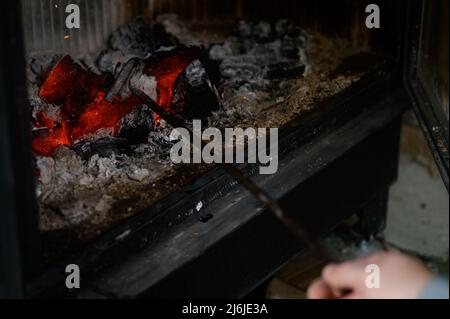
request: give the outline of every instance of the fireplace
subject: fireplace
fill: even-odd
[[[389,185],[396,179],[400,118],[410,104],[402,83],[408,63],[410,27],[423,9],[422,3],[379,1],[383,27],[378,30],[365,27],[367,1],[279,1],[172,1],[156,0],[78,1],[22,0],[20,4],[6,4],[10,17],[6,19],[2,41],[10,49],[2,51],[2,100],[17,107],[2,114],[5,127],[3,176],[9,192],[4,197],[8,207],[6,240],[15,244],[4,250],[11,264],[4,264],[6,294],[39,297],[62,295],[77,297],[243,297],[302,249],[305,243],[293,236],[247,188],[221,164],[174,164],[169,153],[176,141],[171,135],[174,117],[188,127],[197,119],[204,128],[279,128],[277,172],[261,176],[256,163],[236,163],[240,174],[272,196],[295,221],[317,237],[328,232],[354,213],[359,215],[362,232],[368,236],[376,235],[383,229]],[[443,173],[449,170],[444,126],[443,131],[430,133],[430,142],[440,141],[436,157],[440,159]],[[67,264],[79,265],[83,280],[82,288],[68,290],[64,283]],[[68,6],[75,4],[81,28],[67,28]],[[14,24],[21,25],[22,31],[11,31]]]

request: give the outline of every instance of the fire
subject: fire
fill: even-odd
[[[50,72],[40,89],[39,96],[44,99],[49,103],[63,105],[68,99],[81,103],[85,103],[94,99],[99,91],[102,84],[105,80],[105,77],[85,70],[78,64],[74,62],[70,56],[65,55]]]
[[[83,68],[67,55],[59,61],[49,74],[40,89],[39,96],[49,103],[61,105],[59,120],[51,118],[42,112],[35,115],[34,128],[46,128],[45,132],[34,136],[32,142],[33,149],[37,155],[46,156],[51,156],[56,148],[61,145],[70,146],[75,142],[97,132],[101,129],[109,129],[112,135],[118,134],[120,120],[137,106],[141,104],[140,100],[134,95],[121,102],[118,98],[112,103],[105,100],[107,89],[103,87],[106,79],[105,75],[98,75]],[[198,49],[182,48],[162,54],[157,58],[151,58],[147,63],[146,74],[155,76],[157,83],[157,103],[166,110],[173,112],[182,112],[172,108],[172,102],[174,87],[176,81],[188,65],[198,57]]]
[[[199,57],[200,52],[198,48],[193,48],[181,47],[174,51],[167,52],[157,57],[150,60],[147,65],[146,74],[155,77],[157,80],[157,104],[167,111],[174,112],[180,112],[183,110],[172,110],[172,100],[175,83],[178,78],[189,65]]]
[[[47,134],[43,136],[34,136],[32,142],[32,146],[36,154],[41,155],[47,156],[53,153],[56,148],[61,145],[72,145],[72,139],[70,133],[70,127],[66,120],[62,119],[61,123],[58,123],[52,119],[47,117],[44,113],[40,112],[37,116],[40,122],[38,123],[43,123],[43,127],[46,127],[48,130]],[[37,127],[41,127],[39,124]]]
[[[133,110],[134,107],[140,104],[140,100],[136,97],[133,96],[122,102],[110,103],[104,99],[106,94],[101,90],[93,102],[86,106],[85,111],[82,113],[72,131],[72,138],[76,140],[84,137],[90,134],[94,133],[103,128],[110,128],[113,135],[117,134],[119,128],[118,126],[120,119]]]

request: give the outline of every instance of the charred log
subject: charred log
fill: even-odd
[[[178,80],[175,86],[175,91],[173,101],[173,103],[182,105],[183,113],[184,116],[189,119],[201,119],[211,115],[211,112],[219,109],[219,101],[214,87],[205,68],[200,60],[196,60],[188,66]]]
[[[120,127],[118,136],[124,139],[131,145],[136,145],[147,142],[149,134],[154,129],[153,115],[152,111],[148,107],[144,106],[138,106],[130,113],[123,117],[120,123]]]
[[[137,57],[143,59],[151,55],[156,49],[153,32],[149,25],[140,17],[120,28],[111,35],[108,41],[108,48],[100,53],[97,60],[97,65],[99,70],[104,73],[110,73],[116,75],[120,72],[121,68],[131,59]]]
[[[292,63],[287,62],[281,63],[273,64],[269,66],[266,72],[266,77],[270,79],[282,79],[295,78],[300,76],[304,74],[305,70],[305,64],[299,62],[297,63]]]
[[[279,80],[287,79],[301,75],[305,72],[307,62],[304,55],[306,35],[302,29],[286,20],[280,20],[272,25],[266,22],[254,23],[240,20],[233,30],[233,36],[228,38],[224,43],[211,46],[209,56],[219,63],[222,77],[226,85],[238,90],[263,91],[270,91],[277,88]]]
[[[87,140],[81,141],[71,147],[83,160],[89,160],[92,156],[97,155],[100,157],[108,157],[114,154],[116,155],[125,154],[130,154],[132,150],[128,141],[125,138],[107,137],[94,140]]]
[[[125,25],[113,33],[109,39],[109,46],[112,50],[116,50],[120,52],[124,55],[134,55],[143,58],[155,50],[153,35],[150,26],[140,17]]]

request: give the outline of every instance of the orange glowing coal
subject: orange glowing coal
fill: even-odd
[[[137,97],[133,96],[122,102],[110,103],[104,99],[106,94],[102,91],[100,91],[92,103],[87,105],[84,112],[81,114],[76,124],[72,130],[72,138],[75,140],[81,139],[86,136],[94,133],[103,128],[108,128],[112,130],[111,133],[115,136],[118,132],[118,126],[120,119],[132,111],[134,107],[140,104],[140,101]]]
[[[92,101],[95,97],[100,89],[101,84],[105,81],[105,76],[97,75],[84,69],[69,56],[65,55],[50,72],[40,89],[39,96],[48,102],[54,104],[62,105],[69,100],[80,102]]]
[[[72,145],[72,139],[70,133],[70,127],[66,120],[62,119],[60,123],[58,123],[54,120],[46,116],[44,112],[40,112],[36,115],[38,123],[34,126],[39,128],[44,127],[48,129],[47,135],[43,136],[34,136],[32,142],[32,146],[36,154],[41,155],[47,156],[51,155],[56,148],[61,145]]]
[[[176,50],[163,53],[155,58],[151,58],[147,63],[146,74],[155,77],[157,81],[157,104],[167,111],[175,113],[181,112],[184,110],[179,110],[173,109],[172,99],[176,81],[186,68],[188,66],[200,56],[200,49],[193,47],[190,48],[186,47],[181,47]]]
[[[80,140],[103,129],[108,129],[113,136],[118,133],[120,120],[137,106],[141,104],[140,100],[134,95],[121,102],[118,97],[113,103],[104,100],[107,90],[104,86],[106,76],[98,75],[83,68],[67,55],[59,61],[55,67],[51,70],[39,91],[39,96],[50,104],[62,105],[57,119],[52,118],[41,112],[36,114],[34,120],[34,128],[43,128],[33,137],[32,144],[35,154],[43,156],[51,156],[57,147],[61,145],[71,146],[75,141]],[[147,63],[146,73],[155,77],[157,82],[157,103],[166,110],[172,112],[179,112],[183,110],[174,110],[172,106],[172,100],[175,83],[186,67],[197,58],[198,49],[182,48],[174,51],[164,53],[159,59],[151,58]]]

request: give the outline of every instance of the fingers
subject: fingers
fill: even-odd
[[[365,269],[366,261],[362,260],[357,260],[353,261],[349,261],[338,265],[334,264],[330,264],[323,269],[322,276],[323,281],[328,285],[333,293],[340,295],[343,290],[357,291],[360,285],[364,285]]]
[[[327,284],[321,279],[316,279],[309,287],[307,293],[307,297],[310,299],[330,299],[334,298],[334,297],[331,290]]]
[[[367,277],[366,267],[370,264],[380,264],[386,253],[379,253],[367,257],[349,261],[338,264],[329,264],[323,269],[321,278],[313,283],[308,290],[308,298],[332,298],[355,299],[359,299],[367,295],[366,281]]]
[[[325,267],[322,272],[322,277],[312,285],[308,292],[308,298],[331,298],[354,299],[399,298],[416,298],[420,292],[433,275],[426,268],[422,263],[411,258],[392,251],[390,252],[382,252],[360,259],[344,262],[340,264],[331,264]],[[377,286],[372,286],[372,279],[376,279]],[[382,288],[380,282],[381,270],[383,274]],[[375,265],[375,268],[368,268],[369,265]],[[377,269],[376,273],[370,269]]]

